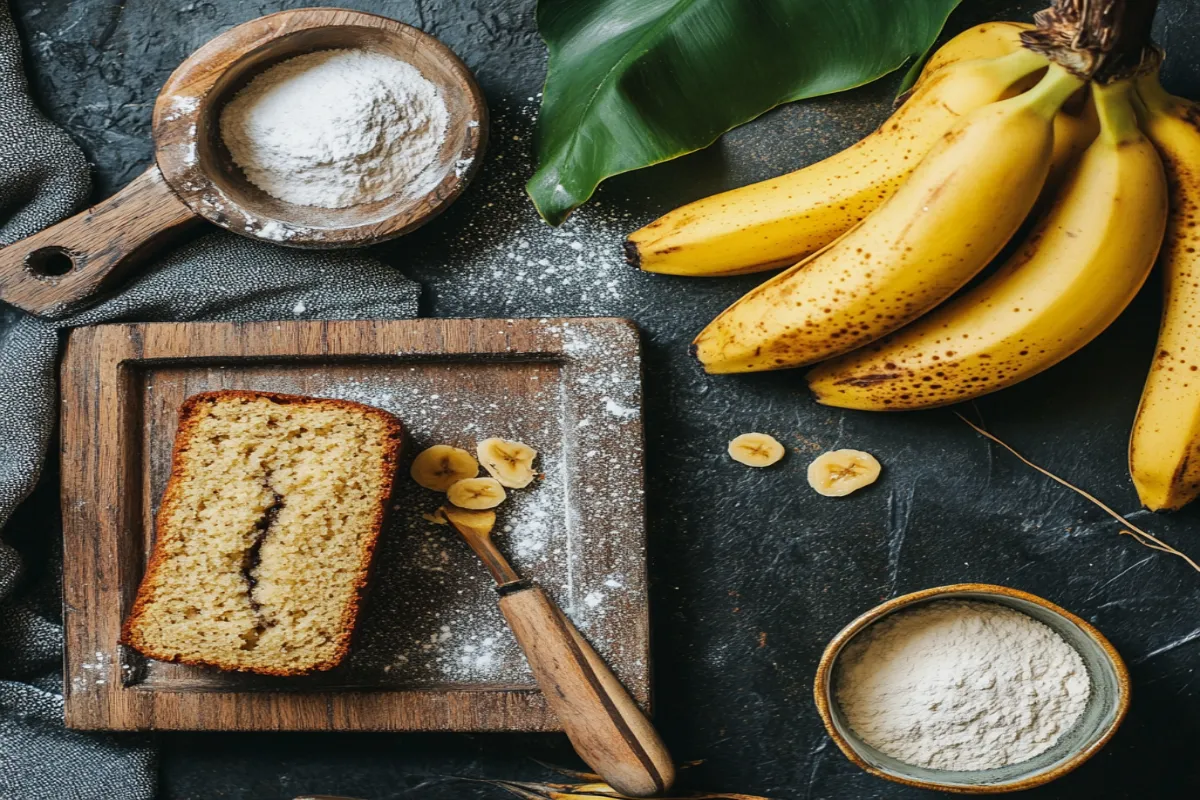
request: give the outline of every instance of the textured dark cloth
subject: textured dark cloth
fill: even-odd
[[[56,416],[56,366],[62,331],[75,326],[124,321],[398,318],[416,316],[419,287],[382,263],[361,256],[287,250],[224,233],[213,233],[186,245],[134,279],[128,287],[89,309],[51,321],[0,308],[14,322],[0,345],[0,530],[8,523],[19,503],[33,490],[45,459]],[[155,795],[156,761],[153,745],[145,736],[84,734],[67,731],[62,724],[59,564],[43,565],[23,576],[20,554],[11,546],[0,541],[0,800],[141,800]],[[0,0],[0,246],[37,231],[78,210],[91,191],[86,161],[70,137],[47,121],[33,106],[21,68],[19,43],[5,0]],[[41,520],[36,531],[20,531],[22,540],[56,538],[60,535],[53,520]]]

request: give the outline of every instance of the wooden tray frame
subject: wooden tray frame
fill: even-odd
[[[141,437],[130,427],[141,423],[140,371],[152,365],[209,361],[222,364],[290,360],[545,360],[563,363],[564,374],[613,367],[613,357],[634,365],[640,380],[640,348],[636,326],[624,319],[297,321],[257,323],[152,323],[99,326],[72,331],[62,367],[62,498],[64,534],[65,720],[69,728],[115,730],[560,731],[539,691],[491,686],[473,688],[315,691],[175,691],[138,687],[138,655],[117,643],[121,623],[129,610],[145,564]],[[643,602],[626,647],[639,654],[640,674],[624,677],[636,701],[649,708],[649,617]],[[602,336],[608,348],[605,362],[591,362],[564,343],[564,324]],[[641,416],[621,428],[621,452],[640,477],[643,469]],[[607,509],[608,516],[636,517],[635,535],[617,545],[645,553],[644,502],[633,507]],[[643,557],[640,575],[632,576],[644,593],[646,576]]]

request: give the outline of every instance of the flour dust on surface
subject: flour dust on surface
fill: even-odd
[[[353,400],[390,411],[402,420],[409,436],[386,531],[380,544],[353,645],[345,663],[334,672],[297,679],[308,685],[413,688],[446,686],[535,686],[525,660],[499,610],[493,580],[454,530],[431,519],[446,495],[421,488],[408,476],[411,459],[428,445],[449,444],[474,452],[477,442],[492,436],[524,442],[540,452],[533,468],[540,474],[529,487],[512,490],[498,509],[494,540],[519,573],[545,588],[628,685],[646,686],[645,551],[628,543],[644,541],[642,484],[640,363],[633,330],[609,324],[599,333],[593,323],[543,320],[540,335],[561,342],[562,357],[532,361],[456,359],[430,361],[378,358],[363,362],[313,364],[310,371],[297,371],[294,365],[216,366],[195,371],[167,367],[146,378],[145,407],[174,407],[182,397],[204,388],[244,388]],[[168,414],[163,413],[163,427],[144,431],[152,478],[150,496],[160,497],[170,464]],[[188,680],[258,685],[260,676],[213,676],[188,673]],[[153,664],[151,682],[170,682],[176,674]],[[634,509],[633,513],[613,514],[613,508]]]
[[[437,274],[413,276],[437,285],[439,294],[454,298],[454,304],[474,315],[530,317],[555,316],[629,316],[627,305],[640,295],[639,285],[661,278],[644,274],[624,261],[621,245],[626,234],[641,224],[640,217],[599,195],[572,214],[564,224],[554,228],[541,219],[523,189],[534,169],[532,144],[537,115],[537,98],[529,97],[523,105],[514,107],[501,102],[494,111],[487,161],[469,190],[473,200],[455,211],[453,235],[449,237],[449,254],[429,266]],[[397,251],[396,262],[404,266],[413,262],[409,256]]]
[[[588,504],[571,497],[570,463],[579,458],[586,464],[588,450],[571,453],[588,442],[588,425],[600,425],[604,402],[595,397],[596,417],[571,420],[563,412],[560,366],[546,363],[522,365],[527,385],[516,397],[484,390],[485,372],[512,368],[492,365],[411,368],[332,383],[318,390],[320,395],[358,401],[394,412],[403,420],[411,436],[409,457],[432,444],[449,444],[474,452],[477,442],[493,436],[524,442],[540,452],[534,466],[540,477],[526,488],[508,490],[508,499],[497,508],[497,527],[492,537],[520,575],[531,578],[550,592],[617,670],[643,667],[622,656],[623,643],[613,633],[620,619],[595,624],[609,613],[620,615],[635,611],[626,605],[630,554],[622,554],[614,572],[589,577],[577,562],[594,545],[582,540],[596,524],[579,526],[569,518]],[[350,658],[362,668],[379,670],[408,686],[464,683],[533,684],[532,675],[498,607],[492,579],[452,527],[434,522],[427,516],[445,501],[445,495],[421,488],[409,479],[405,468],[395,500],[386,548],[381,557],[370,614],[364,623],[361,651]],[[435,389],[438,371],[461,370],[475,372],[481,391],[440,392]],[[608,375],[587,374],[580,379],[584,392],[617,394],[625,403],[632,400]],[[636,480],[613,475],[615,490],[641,482]],[[423,381],[411,379],[419,372],[426,373]]]

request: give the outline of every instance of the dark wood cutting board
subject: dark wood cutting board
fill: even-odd
[[[497,608],[489,576],[451,529],[423,518],[444,499],[407,479],[407,466],[414,454],[433,443],[451,443],[473,451],[477,440],[491,436],[518,439],[537,448],[544,478],[525,490],[513,490],[500,511],[496,541],[522,573],[537,580],[555,597],[642,705],[650,702],[639,337],[632,323],[615,319],[547,319],[128,324],[78,329],[70,337],[62,370],[62,494],[64,525],[65,714],[67,726],[84,729],[556,731],[557,726]],[[299,678],[256,676],[152,661],[116,643],[154,540],[154,516],[167,476],[179,405],[197,391],[244,388],[350,399],[389,409],[403,420],[411,435],[401,481],[351,655],[335,671]]]

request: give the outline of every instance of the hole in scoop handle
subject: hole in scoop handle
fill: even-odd
[[[162,243],[199,219],[169,187],[157,166],[153,165],[119,192],[89,209],[30,237],[0,248],[0,299],[33,314],[59,314],[77,307],[118,279],[123,271],[151,252],[154,245]]]
[[[618,791],[628,796],[646,797],[666,791],[673,784],[676,770],[662,739],[610,669],[548,596],[538,587],[502,596],[500,607],[514,633],[547,700],[580,757]]]

